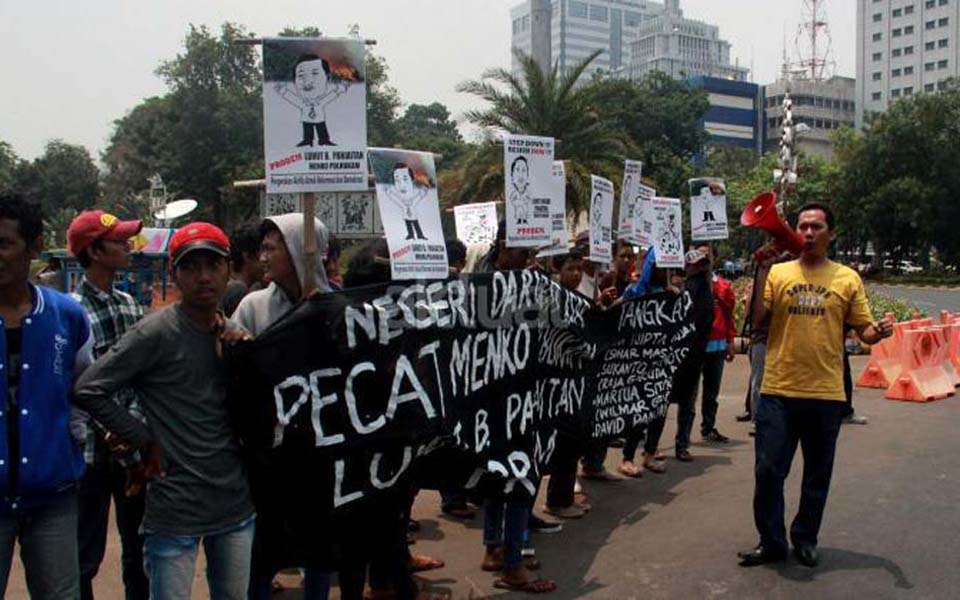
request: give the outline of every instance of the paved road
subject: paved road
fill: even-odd
[[[950,289],[940,289],[924,287],[911,287],[889,286],[869,284],[869,288],[883,293],[891,297],[903,299],[915,305],[929,315],[938,315],[941,310],[948,310],[952,312],[960,312],[960,290]]]
[[[868,426],[846,426],[841,435],[835,474],[820,541],[823,561],[815,570],[791,562],[778,568],[742,569],[736,565],[735,553],[756,543],[751,512],[753,453],[746,426],[732,420],[742,405],[747,364],[740,356],[725,376],[719,420],[720,429],[734,439],[728,446],[693,445],[694,463],[668,462],[668,474],[614,484],[586,484],[595,508],[582,520],[569,522],[562,534],[534,536],[538,554],[544,564],[542,575],[557,580],[561,587],[554,599],[713,598],[955,598],[960,587],[960,534],[960,463],[955,459],[960,451],[960,397],[922,405],[885,401],[877,391],[857,391],[857,411],[871,418]],[[441,517],[436,493],[423,492],[414,509],[424,528],[413,550],[445,559],[447,567],[424,574],[420,581],[430,590],[448,592],[452,598],[528,598],[494,589],[493,576],[478,569],[482,552],[480,518],[464,524]],[[116,536],[111,536],[103,569],[95,584],[98,600],[122,600]],[[797,458],[787,488],[788,519],[796,509],[802,458]],[[17,560],[11,577],[9,598],[26,598],[21,568]],[[194,598],[207,599],[201,563],[196,572]],[[275,595],[276,600],[299,600],[299,589]],[[662,438],[670,453],[674,430],[672,421]],[[613,468],[620,452],[611,450],[607,464]],[[853,367],[859,372],[865,360],[857,357]],[[297,585],[297,576],[286,576],[287,583]]]

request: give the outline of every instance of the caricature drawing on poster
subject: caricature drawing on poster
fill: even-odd
[[[445,243],[442,230],[433,154],[398,149],[370,148],[368,152],[376,184],[376,197],[390,254],[392,278],[397,280],[446,278],[449,273]]]
[[[684,249],[682,235],[682,215],[680,199],[655,197],[650,201],[653,214],[653,239],[652,243],[655,250],[658,267],[669,268],[684,268]]]
[[[614,193],[614,185],[608,180],[591,174],[591,201],[589,231],[590,235],[590,260],[594,262],[609,263],[612,259],[612,247],[613,239],[612,224]]]
[[[690,193],[691,233],[691,240],[696,241],[720,240],[729,238],[726,204],[726,192],[724,183],[721,179],[711,178],[699,178],[689,180]]]
[[[638,186],[640,182],[642,167],[642,163],[637,161],[625,160],[624,175],[621,189],[618,224],[618,239],[626,240],[632,243],[639,243],[634,232],[635,214],[637,204]]]
[[[494,202],[458,205],[454,207],[455,230],[459,240],[468,246],[479,244],[491,244],[495,239],[498,225],[497,220],[496,206]]]
[[[554,138],[512,135],[504,135],[504,152],[506,243],[507,247],[543,247],[551,244],[551,202]]]
[[[263,39],[264,80],[263,85],[264,139],[267,193],[351,191],[367,191],[365,44],[361,40],[289,38]]]
[[[651,207],[651,201],[656,195],[656,190],[648,186],[641,184],[637,184],[637,195],[634,216],[635,220],[633,229],[636,239],[635,243],[648,248],[652,245],[653,233],[653,213]]]

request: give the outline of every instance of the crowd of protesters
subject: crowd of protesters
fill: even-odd
[[[146,316],[131,296],[113,288],[117,273],[129,265],[130,238],[140,231],[140,221],[123,221],[103,211],[85,211],[68,227],[68,248],[85,272],[71,297],[30,282],[30,266],[42,249],[43,223],[39,207],[14,196],[0,197],[0,319],[2,323],[0,445],[0,590],[5,590],[15,544],[19,541],[28,590],[33,599],[93,599],[93,582],[104,559],[111,500],[121,541],[122,579],[127,600],[189,598],[201,544],[206,557],[206,576],[212,598],[262,600],[277,587],[276,574],[264,566],[250,481],[257,465],[244,451],[229,415],[226,348],[260,335],[305,297],[302,284],[307,263],[302,214],[286,214],[235,230],[232,239],[212,223],[192,223],[176,230],[169,243],[170,272],[181,300]],[[798,398],[844,399],[834,363],[814,363],[808,368],[825,372],[812,392],[791,372],[789,344],[801,345],[798,325],[782,314],[784,286],[810,276],[802,265],[788,272],[771,250],[765,256],[746,311],[755,336],[748,408],[757,421],[757,494],[754,508],[762,545],[742,556],[745,564],[782,560],[787,548],[783,530],[783,481],[798,440],[815,460],[809,478],[805,464],[803,498],[793,533],[802,563],[816,563],[815,544],[833,460],[834,421],[850,413],[832,401],[824,407]],[[712,271],[717,258],[710,244],[695,244],[685,256],[685,270],[664,269],[651,249],[638,255],[633,245],[617,241],[609,268],[589,259],[589,242],[583,235],[563,254],[542,257],[532,249],[507,247],[502,223],[494,243],[481,251],[451,239],[446,245],[452,274],[538,268],[550,273],[563,288],[581,293],[602,309],[654,292],[691,293],[696,333],[692,356],[675,376],[668,402],[677,405],[676,460],[689,463],[698,392],[702,388],[700,436],[705,443],[725,444],[715,422],[724,364],[734,358],[735,297],[730,283]],[[417,598],[413,573],[443,567],[443,560],[411,553],[408,543],[419,527],[409,514],[422,482],[415,481],[374,519],[368,555],[347,557],[338,565],[300,565],[304,599],[327,598],[335,571],[343,598]],[[542,500],[545,513],[559,519],[582,519],[593,508],[577,477],[608,482],[666,472],[667,461],[659,446],[667,415],[621,438],[585,441],[559,435]],[[483,518],[482,570],[496,573],[496,587],[533,593],[553,592],[558,585],[531,573],[540,568],[531,534],[559,532],[563,524],[534,515],[535,500],[477,494],[440,482],[441,511],[456,519]],[[317,252],[313,295],[390,281],[390,256],[384,239],[370,240],[355,252],[341,275],[340,246],[318,219],[314,224]],[[813,207],[815,217],[800,222],[812,231],[810,268],[832,269],[822,277],[847,277],[830,329],[814,341],[821,345],[845,323],[869,343],[889,334],[887,326],[870,322],[860,281],[822,261],[826,225],[832,233],[832,216],[826,207]],[[620,448],[619,473],[609,472],[604,464],[610,448]],[[793,441],[777,446],[796,421],[802,429]],[[763,378],[764,349],[774,376]]]

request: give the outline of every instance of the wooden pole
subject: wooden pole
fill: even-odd
[[[303,234],[303,243],[304,247],[302,293],[303,297],[307,297],[316,287],[316,277],[317,245],[315,224],[316,202],[315,192],[304,192],[302,196]]]

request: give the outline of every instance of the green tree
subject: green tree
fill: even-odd
[[[82,146],[69,144],[59,140],[53,140],[47,144],[42,155],[30,163],[21,162],[16,169],[14,187],[23,193],[29,200],[40,203],[47,214],[51,214],[64,208],[83,210],[94,206],[98,197],[99,172],[88,151]]]
[[[517,134],[540,135],[558,139],[555,155],[557,159],[567,161],[567,207],[569,212],[577,214],[589,205],[590,174],[597,174],[615,180],[622,171],[622,161],[630,147],[629,138],[616,128],[615,123],[602,117],[598,101],[597,82],[577,82],[600,52],[596,51],[562,75],[556,65],[545,73],[530,56],[517,50],[516,56],[521,66],[521,74],[517,76],[505,69],[492,69],[483,74],[480,80],[468,81],[458,85],[458,91],[475,95],[489,104],[488,108],[469,111],[466,116],[469,121],[491,132],[504,131]],[[469,202],[481,199],[503,198],[503,148],[489,141],[475,148],[463,161],[462,185],[456,198],[457,203]]]
[[[12,191],[14,186],[16,171],[20,160],[8,143],[0,140],[0,193]]]
[[[467,148],[446,106],[438,102],[428,105],[412,104],[408,106],[404,114],[397,122],[399,136],[398,145],[408,149],[434,152],[443,156],[441,166],[455,165]]]

